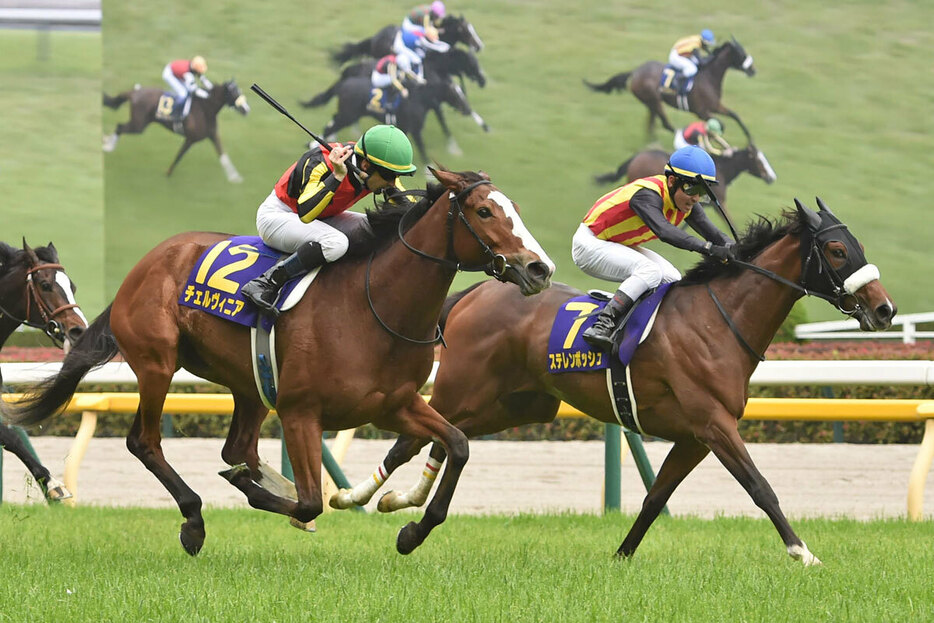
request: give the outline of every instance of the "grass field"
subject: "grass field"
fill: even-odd
[[[768,520],[736,519],[703,520],[660,518],[630,562],[612,557],[634,517],[593,515],[452,517],[415,552],[405,558],[394,551],[395,534],[408,517],[333,513],[320,518],[316,535],[301,535],[282,518],[251,510],[207,510],[208,541],[199,557],[189,558],[177,543],[178,513],[165,510],[79,508],[74,509],[3,505],[0,509],[3,573],[0,577],[0,621],[197,621],[817,621],[925,621],[934,618],[934,527],[931,523],[826,521],[796,521],[796,529],[825,565],[807,569],[789,558]]]
[[[903,0],[885,3],[862,1],[821,7],[805,1],[736,3],[714,0],[697,19],[674,19],[685,12],[683,4],[667,0],[643,6],[587,0],[572,4],[535,0],[508,3],[467,0],[451,5],[473,22],[486,45],[479,57],[490,79],[486,89],[468,88],[471,101],[493,129],[486,135],[467,118],[449,119],[465,155],[447,155],[435,120],[427,121],[427,138],[433,158],[453,169],[484,169],[524,210],[525,219],[558,264],[557,279],[582,287],[602,285],[580,273],[569,259],[570,237],[586,210],[606,189],[591,182],[594,173],[607,171],[647,143],[644,108],[628,93],[605,95],[586,90],[580,79],[601,80],[651,58],[664,58],[672,41],[688,30],[687,24],[712,27],[721,38],[733,33],[754,57],[758,73],[753,79],[733,70],[726,77],[724,101],[741,115],[780,176],[772,187],[746,174],[731,185],[728,203],[741,223],[755,214],[776,215],[797,196],[813,207],[815,194],[823,198],[861,239],[903,313],[934,309],[934,289],[916,281],[917,267],[926,265],[934,223],[920,216],[929,195],[930,102],[934,94],[927,61],[934,37],[925,24],[934,22],[934,5]],[[319,2],[283,2],[274,12],[257,3],[208,1],[194,4],[177,0],[151,5],[104,0],[104,90],[124,90],[136,83],[159,85],[161,68],[168,59],[200,53],[207,57],[213,80],[235,77],[243,88],[258,82],[310,128],[320,131],[335,108],[301,110],[296,101],[324,89],[337,74],[326,53],[344,41],[364,38],[402,15],[411,2],[396,0],[373,5],[354,3],[335,8]],[[256,207],[282,171],[301,153],[305,133],[254,96],[252,113],[246,119],[227,109],[219,119],[221,134],[233,160],[246,180],[242,185],[227,184],[210,145],[195,145],[170,180],[163,175],[181,140],[158,127],[141,137],[125,136],[115,152],[106,156],[107,292],[112,295],[128,268],[150,247],[172,233],[189,228],[252,232]],[[836,319],[837,312],[816,299],[807,304],[810,319]],[[126,118],[126,111],[103,111],[105,130]],[[690,266],[695,257],[666,249],[680,267]],[[737,128],[727,122],[727,136],[742,145]],[[691,117],[670,110],[673,123],[685,124]],[[454,288],[474,282],[475,275],[461,275]],[[657,137],[667,146],[669,138],[662,130]]]
[[[35,31],[4,30],[0,34],[0,79],[3,85],[4,117],[0,127],[0,239],[18,248],[24,235],[33,247],[54,242],[64,266],[78,287],[77,300],[88,314],[97,314],[104,306],[103,270],[104,264],[103,198],[102,160],[100,153],[100,94],[101,38],[98,33],[50,32],[46,44]]]

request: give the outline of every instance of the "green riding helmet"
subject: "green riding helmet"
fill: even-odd
[[[356,154],[368,160],[375,165],[398,175],[411,175],[418,169],[413,162],[413,150],[410,142],[404,132],[392,125],[376,125],[365,132],[355,145],[354,150]]]
[[[706,129],[709,134],[716,135],[722,135],[723,131],[723,127],[721,122],[717,118],[712,118],[706,121]]]

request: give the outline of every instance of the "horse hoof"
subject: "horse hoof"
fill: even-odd
[[[48,490],[46,494],[46,498],[49,503],[59,503],[73,497],[71,493],[63,486],[58,486]]]
[[[388,513],[412,506],[405,503],[401,494],[391,490],[382,495],[377,505],[377,510],[382,513]]]
[[[293,517],[290,520],[290,525],[301,530],[305,532],[312,533],[316,533],[316,528],[315,519],[308,522],[303,522]]]
[[[401,555],[406,555],[412,552],[424,541],[424,536],[419,535],[419,525],[415,522],[410,522],[401,529],[397,537],[397,550]]]
[[[250,475],[250,468],[244,463],[242,463],[237,465],[233,466],[226,470],[219,471],[218,474],[232,484],[245,473],[248,478]]]
[[[182,546],[186,553],[193,557],[197,555],[203,546],[204,540],[204,535],[198,535],[189,530],[187,530],[183,527],[179,534],[179,539]]]
[[[352,491],[349,489],[340,489],[338,492],[331,496],[328,502],[330,507],[339,510],[347,509],[355,506],[351,495]]]

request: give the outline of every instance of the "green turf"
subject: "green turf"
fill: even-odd
[[[454,516],[436,530],[420,548],[405,558],[394,551],[395,534],[413,516],[334,513],[319,518],[316,535],[299,534],[284,518],[249,509],[205,511],[207,542],[197,558],[189,558],[177,543],[180,516],[173,510],[76,508],[4,505],[0,509],[3,572],[0,576],[0,621],[433,621],[893,621],[926,621],[934,618],[934,526],[929,522],[796,520],[793,527],[825,565],[808,569],[789,558],[767,519],[659,519],[631,561],[615,561],[613,554],[633,521],[633,516]]]
[[[471,101],[493,129],[486,135],[467,118],[448,116],[465,155],[447,155],[437,123],[430,118],[425,128],[431,156],[452,169],[482,169],[523,208],[524,218],[558,264],[557,279],[583,287],[607,286],[585,276],[570,262],[570,237],[586,210],[606,189],[591,182],[593,174],[607,171],[648,143],[645,133],[646,110],[628,93],[605,95],[586,90],[581,79],[601,80],[649,59],[661,59],[690,23],[713,28],[721,38],[733,33],[754,57],[758,73],[753,79],[731,70],[725,81],[725,102],[741,115],[780,176],[772,187],[746,174],[731,185],[728,204],[741,223],[754,214],[776,215],[797,196],[813,207],[817,194],[858,234],[902,312],[926,311],[934,306],[934,290],[918,287],[913,276],[925,262],[934,224],[922,216],[928,193],[930,100],[934,94],[925,50],[934,49],[934,38],[926,24],[934,22],[934,4],[915,2],[860,2],[823,6],[806,1],[737,3],[714,0],[697,19],[671,18],[685,13],[684,4],[666,0],[642,6],[586,0],[577,3],[473,1],[451,7],[471,19],[486,45],[479,57],[490,79],[486,89],[468,88]],[[293,1],[272,12],[263,3],[172,0],[158,5],[105,1],[103,85],[111,93],[137,83],[159,85],[162,64],[174,57],[204,54],[215,81],[235,76],[242,87],[258,82],[310,128],[319,132],[335,108],[304,110],[296,102],[326,88],[337,74],[326,53],[346,40],[360,39],[402,16],[410,2],[350,3],[339,8]],[[163,176],[180,140],[155,126],[142,137],[124,136],[116,152],[106,155],[107,291],[112,294],[128,268],[151,246],[176,231],[197,228],[242,232],[253,232],[255,209],[281,173],[303,149],[304,133],[253,95],[249,118],[225,109],[219,120],[222,137],[245,182],[238,186],[228,184],[209,144],[195,145],[170,180]],[[819,300],[807,304],[811,319],[839,318],[839,314]],[[103,111],[105,129],[126,118],[126,111]],[[681,268],[691,265],[695,256],[665,249]],[[727,121],[727,137],[740,143],[737,126]],[[669,110],[673,123],[684,124],[692,117]],[[461,275],[454,288],[474,282],[476,275]],[[663,130],[657,135],[667,147],[669,138]]]
[[[102,160],[100,154],[100,96],[101,36],[97,33],[52,32],[41,35],[33,31],[1,30],[0,35],[0,80],[2,84],[4,112],[0,133],[0,239],[19,248],[23,236],[33,247],[54,241],[64,266],[78,288],[77,301],[89,315],[98,313],[104,306],[103,275],[104,256]]]

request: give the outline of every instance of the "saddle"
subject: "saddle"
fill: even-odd
[[[659,91],[665,94],[669,94],[686,97],[692,91],[695,76],[686,79],[673,65],[668,64],[663,68],[659,84]]]

